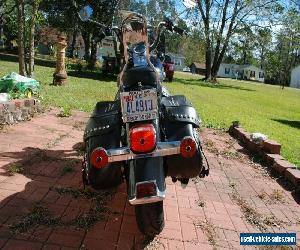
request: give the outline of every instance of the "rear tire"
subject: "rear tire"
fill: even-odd
[[[135,205],[136,219],[139,230],[145,235],[151,237],[153,237],[158,234],[163,230],[164,226],[163,201],[159,201],[159,202],[140,205]]]
[[[123,175],[120,164],[118,163],[112,163],[105,167],[101,169],[99,169],[95,168],[92,164],[88,163],[89,164],[89,168],[88,181],[89,183],[93,188],[97,190],[110,188],[118,186],[123,180]],[[90,158],[90,154],[88,146],[85,151],[88,152],[88,161]]]

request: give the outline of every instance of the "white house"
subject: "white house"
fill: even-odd
[[[218,77],[231,78],[259,81],[260,82],[264,82],[264,70],[261,69],[252,65],[246,65],[226,64],[221,64],[218,71],[217,75]]]
[[[290,87],[296,88],[300,88],[300,65],[296,67],[292,70],[291,74],[291,78]]]
[[[172,62],[174,62],[174,70],[177,71],[182,71],[185,66],[186,68],[185,62],[185,58],[184,56],[180,54],[170,53],[166,53],[166,56],[169,56]]]

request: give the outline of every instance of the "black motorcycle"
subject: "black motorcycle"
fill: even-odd
[[[202,153],[200,140],[196,129],[200,126],[200,121],[195,110],[187,99],[183,95],[171,96],[162,85],[159,75],[150,60],[150,51],[156,48],[161,33],[166,29],[172,31],[181,30],[168,19],[158,25],[157,37],[154,43],[149,47],[147,32],[147,21],[142,15],[131,12],[122,12],[122,21],[120,27],[107,27],[90,19],[94,10],[90,6],[86,6],[78,13],[83,21],[91,21],[108,30],[109,29],[115,33],[121,43],[124,61],[124,66],[118,78],[118,91],[114,101],[108,101],[98,102],[87,124],[84,135],[86,150],[83,167],[83,180],[85,185],[90,185],[95,189],[103,189],[116,186],[126,179],[129,204],[135,206],[137,224],[141,232],[150,237],[160,233],[164,226],[163,201],[166,195],[165,177],[170,176],[174,182],[178,180],[185,186],[190,178],[198,176],[203,177],[209,173],[202,163]]]

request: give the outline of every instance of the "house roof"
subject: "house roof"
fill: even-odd
[[[257,67],[253,65],[248,64],[244,65],[231,64],[227,64],[223,63],[221,64],[223,67],[227,67],[234,68],[236,70],[243,70],[248,68],[252,68],[253,70],[253,68],[258,71],[264,72],[264,70]]]
[[[194,62],[190,65],[196,65],[194,66],[198,69],[206,69],[206,65],[202,63]]]
[[[177,54],[168,52],[168,53],[165,54],[168,55],[174,58],[174,57],[177,58],[184,58],[182,59],[186,58],[181,54]]]

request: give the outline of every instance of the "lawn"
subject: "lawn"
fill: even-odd
[[[283,145],[282,152],[283,156],[296,165],[300,166],[300,90],[289,88],[281,89],[277,86],[227,79],[220,79],[220,84],[216,85],[209,84],[201,81],[200,76],[195,76],[184,73],[176,73],[174,82],[165,84],[172,94],[185,94],[194,105],[203,121],[203,126],[224,129],[228,129],[232,121],[236,120],[240,121],[241,125],[250,132],[260,132],[265,134],[270,138],[279,142]],[[115,79],[106,79],[99,81],[101,75],[96,72],[78,74],[74,71],[69,71],[68,85],[60,87],[51,86],[52,76],[54,69],[50,67],[46,67],[36,66],[36,73],[35,78],[42,83],[42,91],[41,95],[43,102],[46,106],[52,106],[63,107],[67,110],[73,109],[87,111],[91,111],[97,101],[113,99],[117,88],[116,87]],[[0,56],[0,76],[8,73],[12,71],[18,71],[18,65],[14,62],[1,61]]]

